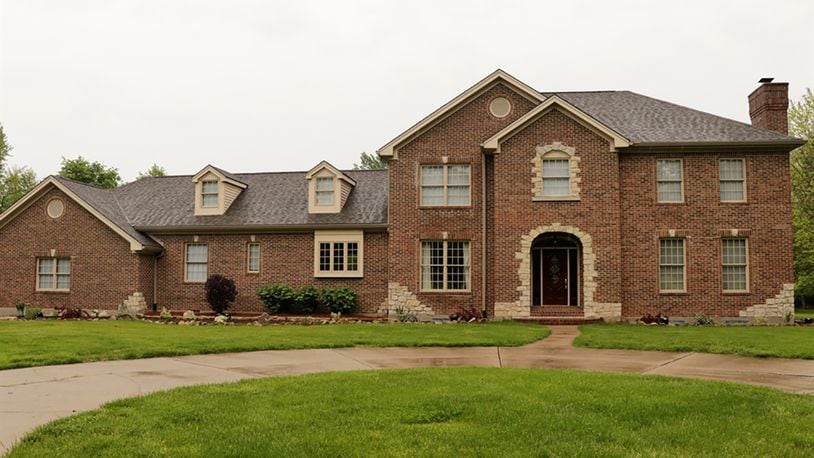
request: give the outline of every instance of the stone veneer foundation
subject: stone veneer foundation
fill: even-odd
[[[596,266],[597,260],[593,248],[591,236],[576,227],[560,225],[558,222],[548,226],[541,226],[532,230],[528,234],[521,237],[519,251],[515,253],[515,258],[520,260],[518,275],[520,284],[517,288],[520,297],[514,302],[501,302],[495,303],[495,318],[529,317],[531,308],[531,247],[534,240],[541,234],[556,232],[570,234],[578,238],[581,242],[582,268],[583,279],[582,284],[582,305],[585,318],[601,317],[607,321],[619,321],[621,317],[622,303],[601,303],[594,300],[596,290],[598,286],[597,278],[598,274]]]
[[[415,294],[410,291],[408,287],[402,285],[396,282],[388,282],[388,296],[386,301],[378,311],[379,315],[388,317],[391,320],[395,319],[395,309],[400,308],[416,314],[419,318],[428,319],[434,315],[432,308],[420,302]]]
[[[784,319],[790,314],[794,314],[794,284],[784,284],[780,292],[775,297],[767,299],[765,303],[751,306],[739,312],[739,317],[762,318],[780,318]]]

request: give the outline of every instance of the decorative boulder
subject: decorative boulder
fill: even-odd
[[[219,315],[215,317],[213,321],[217,324],[224,324],[228,321],[228,317],[227,317],[223,315]]]
[[[185,320],[194,320],[197,318],[196,317],[195,313],[191,310],[188,310],[183,313],[182,318]]]

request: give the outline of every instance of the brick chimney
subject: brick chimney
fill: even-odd
[[[757,88],[748,96],[750,116],[752,125],[771,130],[784,134],[788,134],[788,83],[772,82],[774,78],[762,78],[759,82],[762,84]]]

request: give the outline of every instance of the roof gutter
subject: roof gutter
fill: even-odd
[[[628,152],[633,153],[666,151],[673,152],[679,151],[688,152],[731,151],[736,148],[738,152],[747,151],[776,151],[780,150],[787,152],[806,144],[805,140],[791,138],[787,140],[745,142],[703,142],[681,143],[659,142],[648,142],[634,143],[628,147],[619,149],[620,153]]]
[[[148,233],[174,233],[178,234],[189,233],[246,233],[269,232],[297,232],[318,230],[355,229],[359,229],[377,231],[387,231],[387,223],[381,223],[379,224],[319,224],[297,225],[200,225],[178,226],[133,226],[137,231]]]

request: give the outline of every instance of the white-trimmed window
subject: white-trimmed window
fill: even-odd
[[[468,291],[470,287],[470,247],[468,241],[439,241],[422,241],[420,265],[421,273],[421,289],[427,291]]]
[[[204,243],[186,243],[185,264],[185,282],[205,282],[208,277],[208,245]]]
[[[720,195],[721,202],[746,202],[745,162],[743,159],[721,159],[719,163]]]
[[[70,258],[41,257],[43,258],[37,258],[37,290],[44,291],[70,291],[71,263]]]
[[[363,277],[363,231],[316,231],[315,236],[315,260],[314,273],[316,277]]]
[[[686,291],[685,278],[685,239],[667,238],[659,240],[659,288],[661,292],[682,292]]]
[[[315,193],[316,201],[316,205],[321,206],[329,206],[334,205],[335,185],[334,186],[335,180],[333,177],[316,177],[316,188]]]
[[[723,290],[727,292],[745,292],[749,290],[748,283],[748,251],[747,240],[744,238],[724,238],[722,241],[722,268]]]
[[[542,158],[542,188],[544,197],[570,196],[570,158],[552,157],[555,154],[549,153]]]
[[[247,244],[247,273],[256,273],[260,272],[261,260],[260,247],[260,243],[256,242],[251,242]]]
[[[204,180],[201,185],[201,199],[202,197],[201,206],[203,208],[216,208],[219,204],[219,182],[216,180]]]
[[[657,186],[658,202],[683,202],[683,168],[681,159],[658,159],[656,164],[657,174]]]
[[[470,171],[470,164],[454,164],[450,165],[424,165],[420,167],[421,206],[470,206],[470,195],[471,180]]]

